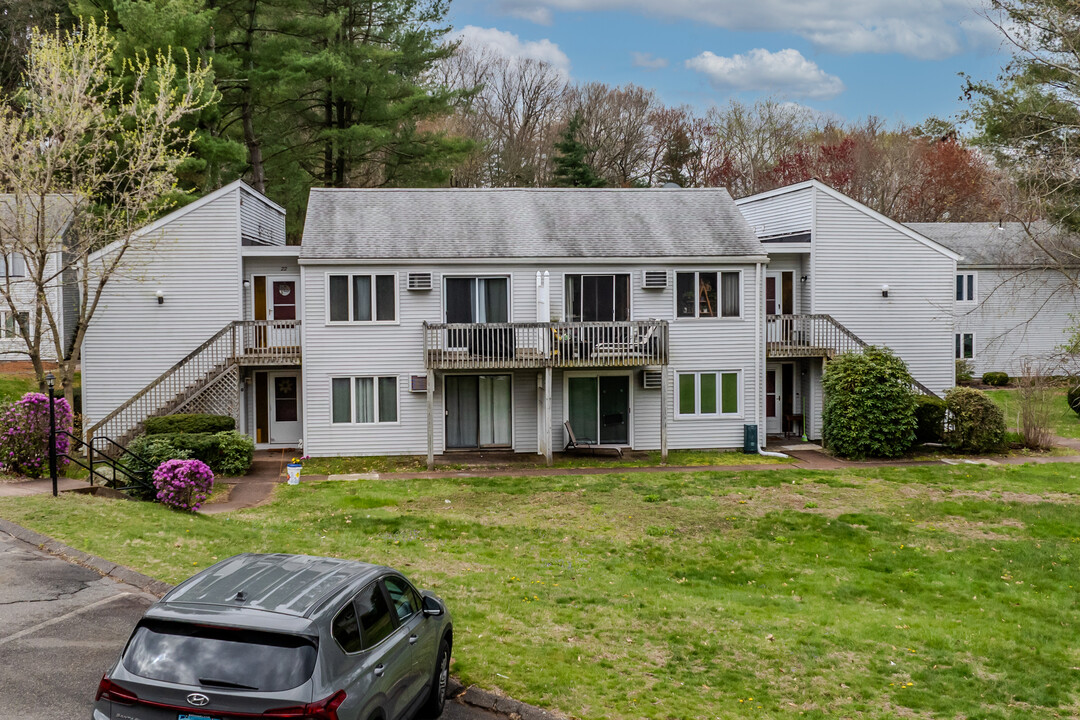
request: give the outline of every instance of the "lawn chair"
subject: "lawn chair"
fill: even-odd
[[[598,343],[591,349],[590,358],[617,358],[650,357],[655,353],[652,346],[656,329],[656,325],[651,325],[643,332],[637,331],[635,337],[622,341],[610,341]]]
[[[564,449],[564,452],[575,451],[588,448],[594,453],[597,449],[610,450],[614,450],[621,460],[623,455],[621,446],[616,445],[612,445],[586,442],[578,440],[569,421],[565,421],[564,426],[568,434],[569,439]]]

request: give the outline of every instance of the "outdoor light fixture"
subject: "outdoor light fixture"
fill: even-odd
[[[164,303],[164,290],[158,289],[156,293],[157,302],[159,305]]]
[[[883,284],[881,287],[881,293],[883,298],[889,298],[889,292],[890,288],[888,284]]]
[[[49,388],[53,388],[55,381],[55,376],[50,371],[45,377],[46,383]]]
[[[244,280],[242,284],[245,289],[246,289],[250,288],[251,284],[249,280]]]
[[[803,275],[799,278],[802,283],[806,283],[808,281],[809,277],[808,275]]]

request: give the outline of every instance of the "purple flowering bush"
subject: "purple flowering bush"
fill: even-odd
[[[195,459],[172,459],[161,463],[153,473],[153,484],[157,491],[156,500],[175,509],[193,512],[197,511],[212,492],[214,481],[214,474],[207,464]]]
[[[49,462],[48,449],[50,430],[49,397],[43,393],[30,392],[17,401],[0,410],[0,466],[5,472],[32,477],[40,477],[48,472]],[[55,444],[57,455],[66,454],[70,447],[70,438],[58,433],[62,431],[71,432],[73,427],[73,413],[65,397],[53,398],[57,435]],[[60,470],[68,463],[67,457],[58,457],[57,464]]]

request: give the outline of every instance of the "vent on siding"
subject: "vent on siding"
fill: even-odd
[[[419,393],[423,393],[427,391],[427,375],[410,375],[410,392]]]
[[[408,275],[408,280],[407,284],[408,290],[425,291],[432,289],[432,273],[428,272],[410,272]]]
[[[659,389],[662,385],[662,370],[646,370],[642,372],[642,387],[648,389]]]
[[[646,270],[643,274],[643,289],[665,289],[668,285],[668,272],[664,270]]]

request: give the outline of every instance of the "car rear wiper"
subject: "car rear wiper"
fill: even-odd
[[[226,680],[210,678],[198,678],[200,685],[208,685],[227,688],[254,690],[259,689],[256,687],[247,685]]]

